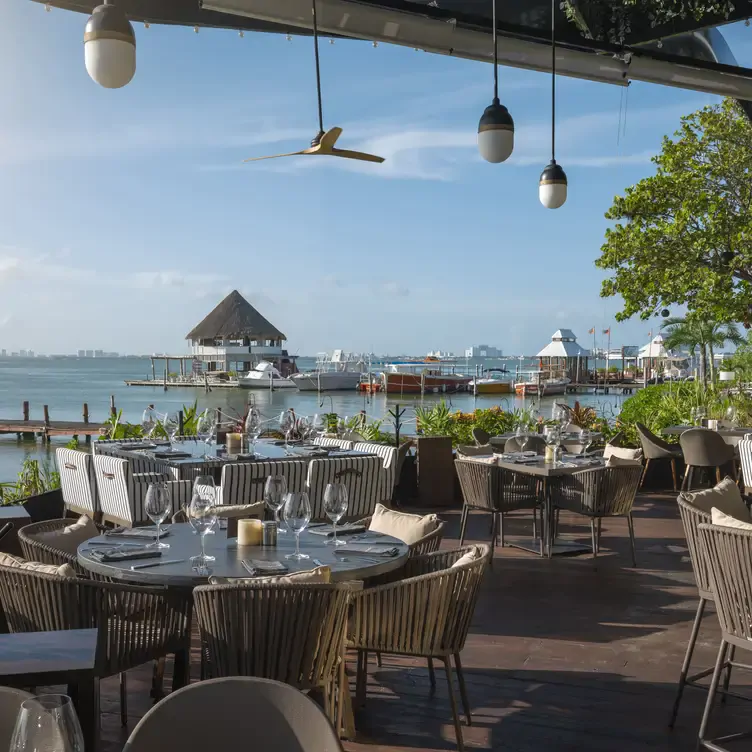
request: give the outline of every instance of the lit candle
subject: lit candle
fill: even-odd
[[[260,546],[262,542],[262,524],[261,520],[255,519],[240,519],[238,523],[237,542],[239,546]]]
[[[239,454],[242,449],[242,435],[239,433],[227,433],[226,444],[228,454]]]

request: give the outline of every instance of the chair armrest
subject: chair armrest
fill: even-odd
[[[134,473],[133,476],[134,482],[145,483],[168,482],[172,480],[171,476],[169,474],[160,472],[146,472],[142,473]]]

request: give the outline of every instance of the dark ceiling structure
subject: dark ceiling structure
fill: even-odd
[[[654,25],[644,12],[633,12],[628,29],[619,43],[598,38],[597,29],[587,26],[603,7],[604,0],[570,0],[580,23],[574,23],[561,9],[557,9],[557,73],[620,85],[637,79],[752,101],[752,70],[738,66],[717,26],[752,17],[752,0],[737,0],[728,17],[708,15],[699,20],[689,16]],[[324,35],[399,44],[439,54],[491,62],[492,0],[317,0],[320,30]],[[281,34],[306,35],[311,34],[311,0],[115,0],[133,22],[208,27]],[[550,0],[504,0],[498,3],[499,63],[506,65],[542,71],[550,70]],[[33,0],[59,8],[89,15],[99,0]]]

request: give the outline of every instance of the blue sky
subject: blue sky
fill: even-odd
[[[375,152],[388,159],[381,167],[330,159],[280,160],[242,166],[241,159],[302,148],[317,131],[311,40],[184,28],[137,26],[138,70],[129,87],[108,91],[91,82],[82,63],[85,17],[21,0],[6,0],[0,12],[0,168],[0,348],[59,352],[95,347],[131,352],[184,351],[184,336],[230,289],[237,288],[288,336],[289,349],[302,355],[333,348],[420,353],[435,349],[460,351],[471,344],[490,343],[512,353],[538,351],[558,327],[571,327],[586,345],[588,328],[612,326],[612,345],[644,343],[653,324],[637,321],[613,325],[619,302],[598,297],[602,274],[594,266],[607,224],[603,216],[615,195],[653,170],[649,160],[682,115],[716,99],[697,93],[633,82],[619,139],[621,88],[561,78],[558,89],[557,157],[569,176],[569,200],[561,210],[544,210],[537,198],[538,177],[549,158],[549,75],[501,68],[501,97],[517,123],[514,159],[503,165],[486,165],[476,153],[477,121],[493,95],[491,66],[382,45],[341,41],[321,47],[325,125],[345,128],[339,145]],[[740,63],[752,64],[751,31],[740,24],[723,31]]]

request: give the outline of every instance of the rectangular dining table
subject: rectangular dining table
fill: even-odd
[[[552,482],[557,478],[568,476],[583,470],[605,467],[605,460],[601,457],[574,458],[566,456],[554,463],[545,461],[544,457],[539,455],[534,461],[522,461],[513,454],[508,455],[497,455],[497,466],[512,472],[535,477],[541,479],[541,494],[543,509],[542,537],[533,539],[530,543],[510,542],[510,545],[548,557],[581,553],[590,550],[590,545],[553,538],[553,506],[551,490]]]
[[[747,434],[752,433],[752,428],[740,427],[734,427],[732,428],[726,428],[712,429],[722,437],[726,443],[731,445],[736,446],[740,440],[744,438]],[[697,428],[697,426],[687,425],[673,425],[662,429],[661,433],[666,436],[679,436],[686,431],[693,428]]]
[[[271,460],[275,461],[302,460],[374,456],[376,454],[351,450],[340,450],[314,445],[291,443],[286,451],[283,441],[258,440],[255,455],[239,455],[217,454],[218,447],[213,445],[208,447],[202,442],[189,439],[181,441],[177,446],[189,456],[170,456],[166,446],[158,446],[154,449],[131,449],[128,444],[106,443],[97,446],[97,452],[127,459],[147,459],[162,467],[173,476],[173,480],[193,480],[200,475],[214,475],[216,482],[220,481],[222,467],[229,463],[248,463]],[[206,456],[202,454],[204,450],[208,450]]]

